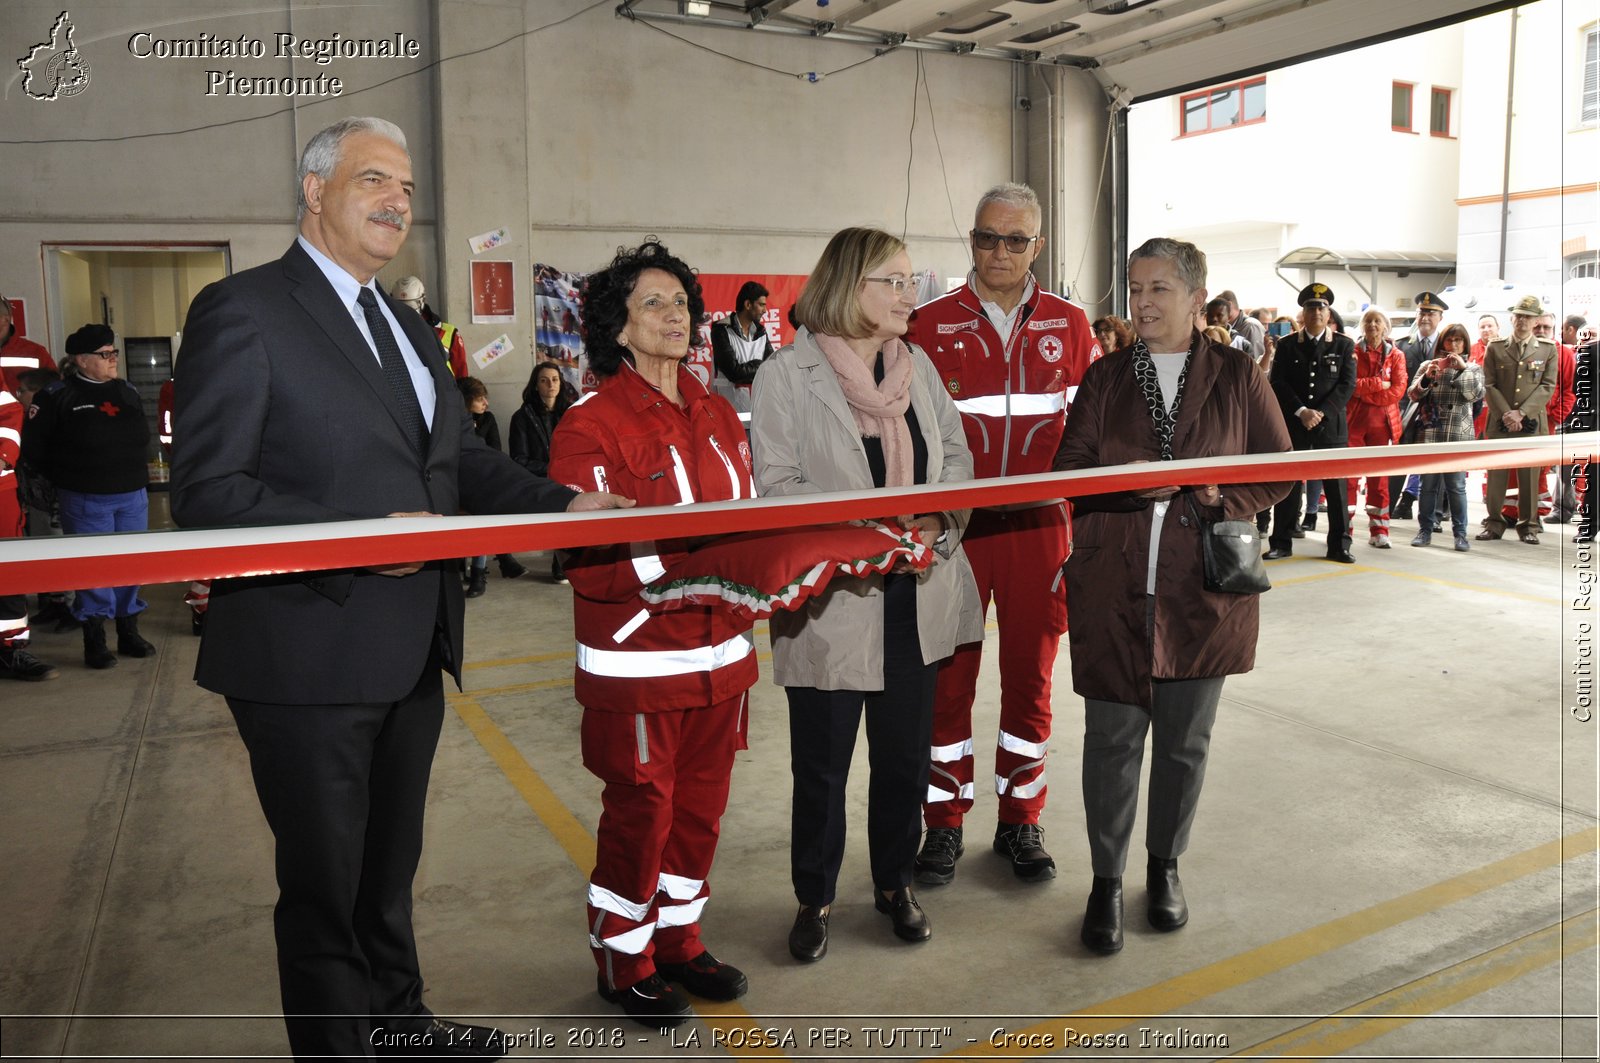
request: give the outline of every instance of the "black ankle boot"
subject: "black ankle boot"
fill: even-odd
[[[138,629],[137,616],[116,617],[115,624],[118,637],[116,654],[137,658],[153,656],[156,652],[155,646],[143,638]]]
[[[1147,871],[1148,904],[1147,917],[1151,926],[1158,931],[1169,932],[1180,928],[1187,923],[1189,915],[1175,859],[1164,859],[1151,855],[1148,860]]]
[[[1097,876],[1094,877],[1080,936],[1086,947],[1099,954],[1108,955],[1118,952],[1123,946],[1123,922],[1122,879]]]
[[[94,669],[105,669],[117,665],[117,656],[108,649],[102,617],[92,617],[81,621],[81,627],[83,632],[85,664]]]

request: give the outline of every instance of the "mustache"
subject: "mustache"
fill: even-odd
[[[393,225],[403,231],[407,229],[407,222],[404,216],[394,210],[381,210],[369,215],[369,221]]]

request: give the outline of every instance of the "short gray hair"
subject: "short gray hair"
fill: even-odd
[[[1036,222],[1042,218],[1042,209],[1040,200],[1032,188],[1024,184],[1013,182],[1004,182],[991,187],[979,200],[974,213],[974,225],[986,206],[993,203],[1001,204],[1015,208],[1031,210]]]
[[[1172,262],[1179,276],[1192,292],[1205,287],[1207,274],[1206,255],[1195,245],[1188,242],[1162,237],[1148,239],[1131,253],[1129,259],[1130,271],[1133,262],[1142,259],[1165,259]]]
[[[343,142],[348,136],[357,133],[373,133],[391,140],[410,156],[405,135],[398,125],[381,118],[352,116],[340,120],[315,134],[307,144],[300,158],[297,174],[297,221],[308,210],[304,192],[304,180],[307,175],[314,173],[324,182],[330,180],[341,158]]]

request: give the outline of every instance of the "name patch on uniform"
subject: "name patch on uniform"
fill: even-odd
[[[1058,319],[1038,320],[1033,320],[1029,321],[1027,327],[1032,330],[1042,330],[1068,327],[1069,319],[1065,318],[1056,318]]]
[[[941,323],[937,325],[937,334],[950,334],[962,331],[975,330],[979,328],[980,323],[976,318],[967,322],[953,323]]]

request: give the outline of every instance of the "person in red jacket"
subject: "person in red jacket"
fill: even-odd
[[[978,478],[1048,472],[1063,431],[1067,407],[1086,369],[1102,353],[1085,314],[1064,299],[1040,289],[1029,269],[1042,248],[1040,204],[1034,191],[1009,182],[990,189],[979,201],[971,234],[974,268],[965,285],[916,309],[906,338],[930,357],[962,417]],[[1045,762],[1051,727],[1051,677],[1060,638],[1068,625],[1061,566],[1068,552],[1068,519],[1062,501],[976,509],[964,540],[985,611],[993,598],[1000,630],[1001,712],[995,757],[995,787],[999,798],[994,850],[1009,860],[1017,877],[1036,882],[1055,877],[1055,863],[1043,846],[1039,819],[1046,802]],[[916,862],[916,881],[931,885],[949,883],[964,849],[962,825],[976,794],[972,713],[982,649],[981,641],[960,647],[938,670],[930,781],[924,811],[927,833]]]
[[[464,341],[458,328],[454,325],[441,319],[426,302],[426,290],[420,278],[409,274],[397,281],[391,292],[392,297],[415,310],[434,331],[448,360],[452,376],[459,380],[469,375]]]
[[[0,389],[0,540],[23,537],[25,525],[24,509],[19,502],[15,469],[19,461],[24,413],[24,407],[8,389]],[[0,595],[0,678],[36,681],[55,679],[59,673],[55,668],[33,657],[27,648],[30,637],[29,619],[26,595]]]
[[[4,380],[0,389],[14,395],[17,391],[20,374],[30,369],[57,369],[56,364],[47,348],[18,334],[14,323],[12,306],[4,295],[0,293],[0,379]]]
[[[1362,339],[1355,347],[1356,372],[1355,387],[1347,404],[1348,446],[1390,446],[1398,440],[1400,431],[1399,405],[1406,392],[1408,378],[1404,353],[1389,340],[1390,321],[1382,311],[1371,307],[1361,318]],[[1367,476],[1367,496],[1365,508],[1369,518],[1370,546],[1391,549],[1389,483],[1386,475]],[[1347,490],[1349,526],[1353,526],[1360,478],[1349,478]]]
[[[746,975],[715,958],[700,941],[700,920],[736,749],[744,747],[748,690],[758,677],[755,651],[746,633],[751,625],[708,607],[692,606],[650,617],[638,593],[684,554],[689,543],[677,540],[587,548],[569,554],[564,569],[573,589],[577,662],[573,692],[583,708],[581,746],[584,765],[605,783],[586,913],[591,946],[599,968],[598,993],[646,1025],[676,1024],[688,1018],[690,1005],[673,981],[702,999],[731,1000],[747,991]],[[729,402],[709,390],[683,365],[705,311],[700,287],[689,267],[654,240],[619,253],[608,267],[589,276],[584,286],[584,331],[590,366],[601,386],[570,407],[553,436],[549,476],[578,490],[611,490],[635,499],[641,507],[754,497],[745,429]]]

